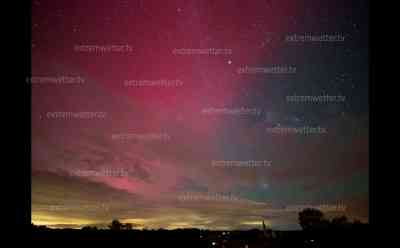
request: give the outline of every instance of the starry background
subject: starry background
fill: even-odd
[[[127,1],[83,0],[34,0],[32,4],[32,76],[79,76],[85,80],[83,84],[32,84],[32,222],[53,227],[80,227],[88,224],[101,226],[115,218],[133,223],[139,228],[167,228],[190,227],[217,229],[237,229],[260,228],[262,219],[274,229],[298,229],[297,213],[282,211],[286,207],[296,205],[345,204],[347,217],[368,221],[368,85],[368,0],[317,1],[259,0],[246,1],[232,0],[135,0]],[[270,135],[265,128],[278,126],[293,127],[316,126],[326,128],[327,134],[299,135]],[[347,100],[339,103],[289,103],[285,96],[294,95],[343,95]],[[303,34],[340,34],[346,38],[341,42],[285,42],[286,35]],[[170,140],[149,142],[141,141],[117,142],[111,135],[123,133],[166,133]],[[250,168],[212,167],[212,160],[271,160],[271,167]],[[203,115],[202,108],[260,108],[262,114],[255,116]],[[297,68],[294,74],[238,74],[238,67],[254,67],[291,66]],[[179,87],[125,87],[124,80],[155,80],[159,79],[180,80],[184,84]],[[48,119],[46,112],[105,112],[107,117],[99,119]],[[127,45],[133,48],[132,52],[78,52],[73,49],[77,45]],[[231,49],[232,54],[208,55],[176,55],[171,51],[182,48],[210,48]],[[130,173],[122,177],[77,175],[79,170],[101,170],[124,169]],[[181,199],[182,194],[198,194],[210,196],[234,195],[236,200],[222,199]]]

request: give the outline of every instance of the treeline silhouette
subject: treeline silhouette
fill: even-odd
[[[238,230],[234,231],[220,230],[222,231],[202,230],[196,228],[167,230],[163,229],[153,230],[142,229],[144,230],[135,229],[133,223],[122,223],[118,220],[114,220],[108,225],[107,229],[102,229],[95,226],[86,226],[80,229],[72,229],[68,228],[60,229],[54,229],[43,226],[37,226],[31,223],[33,241],[38,242],[60,242],[73,245],[80,243],[86,243],[89,245],[111,243],[109,244],[121,243],[127,243],[132,247],[209,247],[220,248],[237,247],[246,248],[269,247],[333,247],[337,248],[342,247],[360,247],[367,246],[370,240],[369,225],[356,220],[351,223],[346,216],[336,217],[330,220],[326,219],[321,211],[316,209],[305,209],[298,214],[299,225],[303,228],[299,231],[276,231],[266,228],[263,224],[262,229],[255,229],[243,231]]]

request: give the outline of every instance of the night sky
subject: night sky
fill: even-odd
[[[369,116],[368,93],[368,0],[303,1],[275,0],[65,0],[32,0],[32,78],[26,81],[32,85],[32,223],[54,227],[80,227],[86,225],[104,226],[113,219],[133,223],[136,228],[175,228],[240,229],[261,228],[261,220],[276,230],[298,229],[297,212],[288,210],[299,205],[345,206],[345,211],[326,210],[328,216],[338,214],[368,222],[368,128]],[[295,35],[320,37],[326,35],[341,37],[336,40],[292,40]],[[288,100],[298,96],[322,96],[335,96],[325,100]]]

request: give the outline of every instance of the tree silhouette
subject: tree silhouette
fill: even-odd
[[[299,223],[303,230],[319,229],[320,228],[325,226],[329,224],[329,222],[323,218],[324,216],[322,212],[320,210],[316,209],[307,208],[299,212]]]
[[[333,225],[337,225],[336,226],[349,224],[349,223],[346,216],[340,216],[342,217],[337,217],[333,218],[331,222],[332,222]]]
[[[132,230],[133,226],[131,223],[125,223],[125,224],[120,222],[120,221],[116,219],[114,220],[113,220],[109,226],[108,226],[110,230]]]
[[[342,216],[340,217],[336,217],[332,219],[331,224],[333,228],[340,229],[346,229],[354,227],[354,225],[358,225],[353,223],[349,222],[346,216]]]
[[[113,220],[111,224],[108,226],[110,229],[111,230],[121,230],[123,226],[124,225],[120,222],[118,222],[120,221],[116,219],[114,220]]]
[[[86,231],[97,231],[98,230],[96,226],[92,227],[93,226],[85,226],[81,228],[81,230]]]
[[[131,223],[127,223],[123,225],[124,227],[124,229],[129,230],[133,229],[132,228],[132,224]]]

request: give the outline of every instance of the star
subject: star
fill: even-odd
[[[228,60],[228,64],[232,64],[232,61],[230,60]]]

